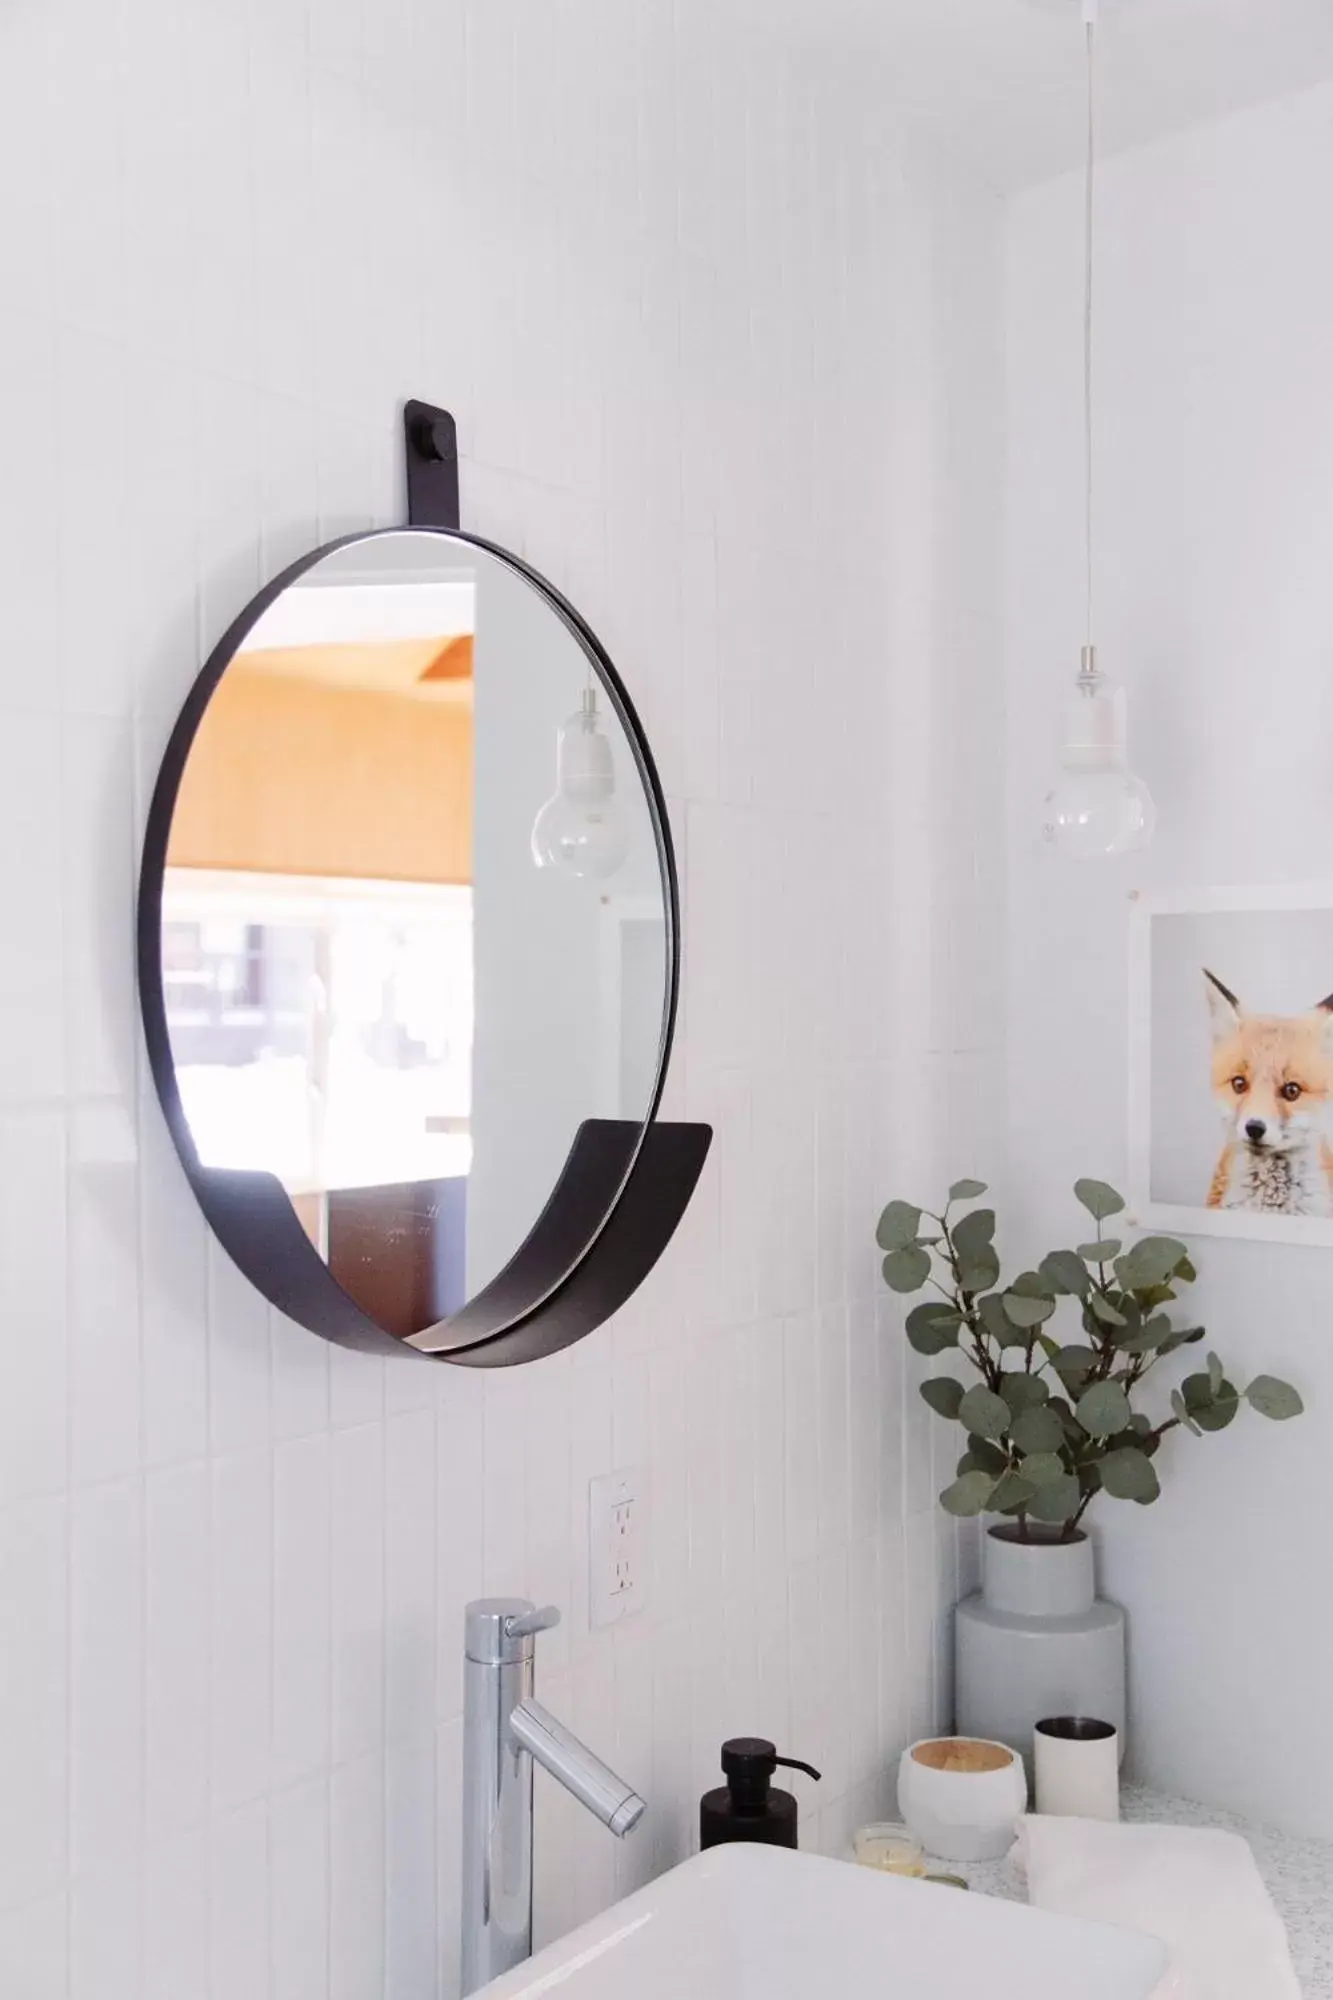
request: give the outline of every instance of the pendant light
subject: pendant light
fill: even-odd
[[[1094,635],[1094,510],[1093,339],[1096,137],[1096,39],[1097,0],[1082,0],[1087,72],[1087,143],[1085,196],[1084,389],[1086,629],[1079,670],[1062,712],[1062,736],[1058,769],[1045,802],[1043,836],[1059,853],[1077,860],[1119,856],[1148,845],[1155,826],[1155,808],[1147,786],[1128,767],[1126,702],[1123,688],[1100,670]]]
[[[582,696],[580,709],[561,726],[557,739],[557,782],[555,794],[540,808],[532,827],[531,850],[537,867],[556,867],[577,878],[605,881],[623,864],[629,849],[629,833],[615,796],[615,770],[611,743],[601,729],[594,688],[590,681]]]

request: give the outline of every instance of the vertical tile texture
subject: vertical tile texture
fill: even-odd
[[[691,1850],[695,1805],[726,1733],[766,1732],[828,1772],[803,1798],[808,1844],[837,1846],[856,1817],[887,1807],[895,1752],[948,1698],[931,1445],[871,1240],[881,1201],[988,1168],[988,974],[978,944],[997,933],[993,852],[999,356],[998,209],[895,133],[865,60],[787,45],[740,0],[594,0],[529,8],[510,0],[57,0],[6,9],[0,27],[0,899],[7,935],[0,990],[0,1990],[34,2000],[433,2000],[456,1991],[461,1604],[484,1588],[558,1598],[567,1624],[542,1644],[544,1693],[648,1794],[652,1812],[625,1849],[541,1786],[538,1932],[548,1937]],[[716,1124],[716,1148],[684,1228],[642,1294],[579,1350],[501,1378],[333,1352],[268,1310],[207,1240],[159,1122],[134,1017],[131,896],[137,840],[166,733],[202,658],[248,593],[315,539],[394,520],[401,506],[396,406],[411,393],[456,409],[468,523],[522,551],[585,607],[640,701],[669,792],[685,890],[685,986],[670,1105]],[[626,1461],[643,1467],[650,1504],[648,1607],[612,1631],[588,1628],[587,1483]]]

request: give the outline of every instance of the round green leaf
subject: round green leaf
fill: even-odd
[[[1078,1245],[1077,1256],[1087,1263],[1096,1264],[1113,1261],[1121,1252],[1122,1246],[1120,1240],[1108,1238],[1093,1242],[1088,1242]]]
[[[997,1482],[990,1474],[982,1471],[971,1471],[961,1476],[940,1495],[941,1505],[952,1515],[963,1518],[976,1517],[985,1511]]]
[[[1007,1469],[996,1485],[988,1503],[989,1511],[1004,1513],[1015,1513],[1029,1506],[1038,1491],[1036,1483],[1015,1471]]]
[[[883,1276],[891,1289],[899,1293],[910,1293],[920,1289],[929,1278],[931,1267],[930,1252],[915,1245],[909,1245],[890,1252],[883,1261]]]
[[[1278,1378],[1262,1375],[1253,1379],[1245,1393],[1246,1399],[1259,1414],[1276,1421],[1285,1421],[1303,1413],[1304,1405],[1299,1393],[1290,1385]]]
[[[1134,1296],[1146,1314],[1175,1300],[1177,1296],[1174,1283],[1165,1283],[1156,1286],[1140,1287],[1135,1291]]]
[[[1040,1272],[1052,1289],[1061,1294],[1082,1297],[1086,1296],[1090,1285],[1090,1279],[1081,1255],[1071,1251],[1063,1250],[1050,1253],[1041,1261]]]
[[[986,1293],[976,1300],[976,1309],[988,1334],[1003,1345],[1014,1331],[1005,1313],[1002,1294],[996,1293]]]
[[[959,1282],[963,1290],[974,1295],[985,1292],[997,1283],[1000,1275],[1000,1261],[993,1249],[985,1247],[973,1256],[959,1263]]]
[[[1183,1331],[1173,1332],[1160,1342],[1157,1352],[1159,1358],[1165,1358],[1193,1340],[1203,1339],[1205,1330],[1201,1328],[1191,1332]]]
[[[1058,1412],[1047,1404],[1021,1411],[1011,1422],[1010,1435],[1018,1449],[1025,1454],[1039,1454],[1059,1451],[1065,1443],[1065,1431]]]
[[[998,1278],[999,1264],[993,1245],[996,1222],[995,1212],[990,1209],[976,1209],[962,1217],[952,1230],[953,1243],[959,1265],[963,1273],[962,1281],[966,1289],[972,1291],[987,1289]],[[967,1273],[988,1274],[973,1283]]]
[[[1172,1389],[1170,1397],[1170,1401],[1173,1414],[1179,1423],[1196,1436],[1201,1435],[1200,1429],[1190,1412],[1180,1389]]]
[[[953,1240],[960,1257],[966,1259],[993,1242],[996,1226],[996,1217],[994,1209],[976,1209],[959,1219],[952,1229]]]
[[[1125,1315],[1115,1307],[1099,1291],[1091,1290],[1087,1302],[1088,1307],[1095,1318],[1106,1325],[1114,1327],[1123,1327],[1126,1323]]]
[[[1206,1372],[1200,1371],[1187,1376],[1180,1385],[1187,1409],[1193,1415],[1208,1407],[1214,1399],[1214,1391],[1211,1376]]]
[[[951,1420],[957,1419],[964,1396],[963,1385],[953,1378],[945,1376],[926,1379],[920,1385],[920,1394],[932,1410],[942,1417]]]
[[[1023,1477],[1038,1487],[1053,1480],[1066,1476],[1067,1468],[1061,1455],[1055,1451],[1032,1454],[1024,1458],[1021,1468]]]
[[[1215,1433],[1224,1430],[1235,1420],[1240,1408],[1239,1393],[1232,1384],[1224,1379],[1219,1392],[1207,1406],[1196,1409],[1193,1413],[1194,1419],[1200,1430],[1206,1433]]]
[[[1006,1313],[1003,1294],[993,1291],[983,1295],[974,1302],[987,1334],[1002,1348],[1024,1347],[1030,1338],[1029,1334],[1016,1327]]]
[[[1008,1468],[1008,1454],[994,1443],[973,1433],[968,1439],[969,1453],[977,1468],[989,1472],[997,1478]]]
[[[1042,1323],[1052,1315],[1055,1309],[1054,1302],[1047,1299],[1023,1296],[1011,1290],[1003,1295],[1005,1313],[1014,1326],[1023,1330],[1031,1329]]]
[[[984,1439],[993,1440],[1003,1435],[1009,1428],[1012,1418],[1008,1403],[1001,1397],[979,1383],[968,1391],[962,1399],[958,1415],[969,1431]]]
[[[1123,1211],[1125,1207],[1124,1199],[1108,1184],[1092,1179],[1081,1179],[1075,1183],[1074,1194],[1081,1205],[1099,1221]]]
[[[915,1243],[920,1232],[922,1213],[920,1208],[896,1199],[884,1209],[877,1226],[876,1239],[880,1248],[887,1252],[901,1249]]]
[[[1012,1371],[1003,1375],[999,1392],[1014,1413],[1043,1405],[1049,1398],[1049,1387],[1040,1377],[1020,1371]]]
[[[1082,1395],[1075,1406],[1075,1415],[1080,1425],[1091,1436],[1101,1438],[1109,1437],[1129,1427],[1132,1417],[1131,1405],[1123,1389],[1117,1384],[1108,1381],[1095,1384]]]
[[[1060,1348],[1052,1358],[1053,1366],[1064,1384],[1072,1390],[1077,1388],[1096,1366],[1098,1358],[1094,1350],[1088,1346],[1072,1345]]]
[[[1115,1345],[1119,1352],[1135,1355],[1150,1353],[1156,1350],[1169,1351],[1168,1343],[1174,1339],[1177,1345],[1183,1344],[1183,1337],[1174,1336],[1170,1321],[1163,1313],[1152,1317],[1140,1326],[1116,1336]]]
[[[1058,1479],[1047,1482],[1038,1487],[1027,1512],[1035,1519],[1047,1524],[1063,1524],[1071,1519],[1081,1505],[1082,1495],[1078,1479],[1072,1475],[1066,1475]]]
[[[940,1301],[931,1301],[913,1308],[907,1315],[905,1325],[908,1340],[915,1351],[926,1356],[932,1356],[958,1346],[961,1321],[952,1308]]]
[[[950,1202],[976,1199],[987,1191],[986,1184],[974,1179],[962,1179],[952,1184],[949,1191]]]
[[[1146,1505],[1156,1500],[1161,1491],[1157,1473],[1148,1456],[1140,1450],[1130,1446],[1107,1453],[1098,1463],[1097,1468],[1103,1489],[1113,1497]]]
[[[1152,1288],[1171,1279],[1186,1254],[1185,1244],[1166,1236],[1147,1236],[1134,1243],[1123,1259],[1122,1281],[1128,1289]]]

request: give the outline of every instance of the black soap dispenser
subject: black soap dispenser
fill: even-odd
[[[777,1766],[802,1770],[817,1781],[821,1774],[806,1762],[777,1755],[773,1742],[756,1738],[730,1739],[721,1746],[721,1766],[728,1783],[703,1795],[700,1810],[700,1849],[728,1842],[749,1842],[797,1848],[797,1800],[791,1793],[770,1787]]]

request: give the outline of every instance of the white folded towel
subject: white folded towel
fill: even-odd
[[[1170,1949],[1172,1965],[1157,1993],[1165,2000],[1301,2000],[1282,1925],[1247,1844],[1240,1836],[1220,1830],[1146,1824],[1122,1824],[1029,1815],[1019,1821],[1017,1858],[1026,1871],[1030,1903],[1052,1911],[1113,1924],[1155,1936]]]

